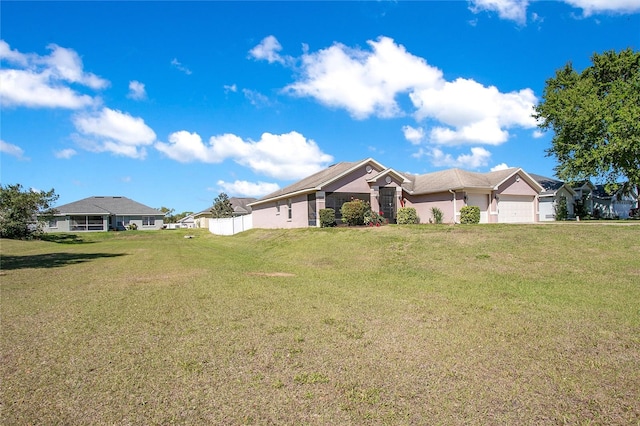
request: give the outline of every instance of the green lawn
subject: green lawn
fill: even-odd
[[[214,236],[203,230],[52,235],[45,241],[1,241],[0,293],[1,301],[0,423],[4,425],[168,425],[240,424],[393,425],[640,424],[640,223],[629,226],[569,223],[540,225],[412,226],[286,230],[254,230],[231,237]]]

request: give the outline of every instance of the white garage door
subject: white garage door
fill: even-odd
[[[480,207],[480,223],[488,223],[488,213],[487,215],[488,207],[488,194],[468,194],[467,199],[467,205]]]
[[[498,208],[498,221],[501,223],[527,223],[534,222],[534,197],[528,196],[513,196],[501,195],[499,199]]]

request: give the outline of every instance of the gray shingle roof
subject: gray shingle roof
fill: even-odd
[[[94,196],[56,207],[58,214],[77,214],[100,215],[110,214],[115,215],[165,215],[161,211],[147,206],[125,197],[117,196]]]

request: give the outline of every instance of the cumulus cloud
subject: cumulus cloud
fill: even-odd
[[[58,108],[79,109],[99,102],[90,95],[81,93],[71,88],[70,84],[82,86],[95,90],[103,89],[109,85],[108,81],[83,70],[83,64],[81,58],[74,50],[61,47],[55,44],[51,44],[46,47],[51,51],[49,55],[43,56],[31,53],[25,54],[11,48],[4,40],[0,40],[0,59],[10,66],[3,66],[0,70],[0,100],[4,106],[21,106],[35,108]]]
[[[26,160],[29,158],[24,157],[24,150],[18,146],[4,141],[5,140],[0,140],[0,152],[4,154],[13,156],[20,160]]]
[[[68,148],[69,149],[65,149],[58,151],[54,152],[55,157],[59,159],[69,159],[76,155],[77,153],[74,149]]]
[[[269,133],[263,133],[259,141],[245,140],[233,134],[214,136],[205,144],[197,133],[190,133],[186,131],[178,131],[169,136],[168,143],[160,142],[155,144],[156,148],[170,158],[183,163],[193,162],[218,163],[230,159],[241,165],[246,166],[256,173],[279,179],[297,179],[307,176],[324,168],[333,159],[330,155],[323,153],[315,142],[294,131],[286,134],[276,135]]]
[[[422,127],[415,128],[406,124],[402,129],[404,136],[408,141],[414,145],[419,145],[423,141],[425,137],[425,133]]]
[[[496,145],[505,142],[509,136],[507,128],[515,127],[534,128],[537,122],[531,116],[537,99],[531,89],[524,89],[517,92],[502,93],[494,86],[486,87],[472,80],[459,78],[452,82],[447,82],[441,87],[418,90],[409,95],[416,109],[415,116],[418,121],[427,118],[435,119],[447,126],[437,126],[432,129],[430,140],[438,144],[455,145],[469,143],[482,143]]]
[[[278,184],[274,183],[241,181],[237,180],[233,182],[226,182],[220,179],[217,184],[224,192],[231,195],[257,198],[273,192],[281,188]]]
[[[127,95],[128,98],[135,100],[142,100],[146,99],[147,94],[146,93],[145,84],[134,80],[129,83],[129,92]]]
[[[531,115],[537,99],[532,90],[528,88],[503,94],[496,86],[485,86],[471,79],[459,78],[452,81],[446,81],[441,70],[427,63],[425,59],[413,55],[391,38],[381,37],[374,41],[367,41],[368,49],[351,48],[339,43],[315,52],[305,51],[301,57],[296,81],[286,86],[283,91],[294,96],[310,97],[327,106],[346,109],[355,119],[364,119],[371,116],[386,118],[412,114],[418,123],[428,122],[430,126],[406,126],[402,129],[406,139],[416,146],[422,142],[441,145],[483,144],[498,145],[508,140],[511,128],[531,128],[537,126]],[[403,95],[410,99],[413,110],[404,112],[398,102],[398,97]]]
[[[511,168],[505,163],[501,163],[491,168],[490,171],[496,171],[505,170]]]
[[[256,91],[251,90],[247,89],[243,89],[242,92],[246,99],[253,105],[257,107],[267,106],[271,105],[269,100],[268,97]]]
[[[76,140],[87,149],[96,152],[108,152],[133,158],[144,158],[146,154],[145,146],[150,145],[156,140],[156,133],[145,124],[143,119],[135,117],[123,112],[106,108],[96,112],[76,114],[73,118],[73,122],[76,128],[84,137]]]
[[[446,154],[438,148],[434,148],[426,153],[433,165],[439,167],[451,167],[469,169],[476,169],[487,166],[492,153],[481,147],[472,147],[469,154],[462,154],[454,158],[451,154]]]
[[[269,35],[262,40],[259,44],[249,51],[249,56],[257,60],[265,60],[269,63],[285,63],[285,59],[278,53],[283,49],[281,45],[275,36]]]
[[[471,0],[469,8],[473,13],[478,13],[484,11],[497,12],[499,17],[502,19],[512,20],[521,25],[526,24],[526,13],[529,2],[526,0]]]
[[[319,102],[330,107],[345,108],[354,118],[363,119],[373,115],[380,117],[395,117],[403,114],[395,98],[398,94],[424,87],[438,87],[444,83],[441,70],[427,64],[425,60],[408,53],[404,47],[395,43],[390,37],[380,37],[376,40],[367,42],[371,50],[351,48],[339,43],[314,53],[304,53],[301,58],[301,72],[299,80],[287,86],[284,91],[295,96],[315,98]]]

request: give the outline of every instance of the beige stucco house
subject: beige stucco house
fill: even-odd
[[[385,166],[370,157],[362,161],[338,163],[250,204],[254,228],[293,228],[319,226],[318,213],[323,208],[334,208],[337,220],[341,219],[340,209],[343,203],[357,198],[369,202],[372,209],[380,212],[391,224],[396,220],[398,207],[415,207],[422,223],[428,223],[432,217],[431,209],[437,206],[444,214],[444,222],[453,223],[460,221],[460,209],[467,205],[479,206],[481,214],[481,223],[529,223],[538,221],[538,198],[543,189],[530,175],[520,168],[513,168],[487,173],[478,173],[455,169],[420,175],[401,173]]]

